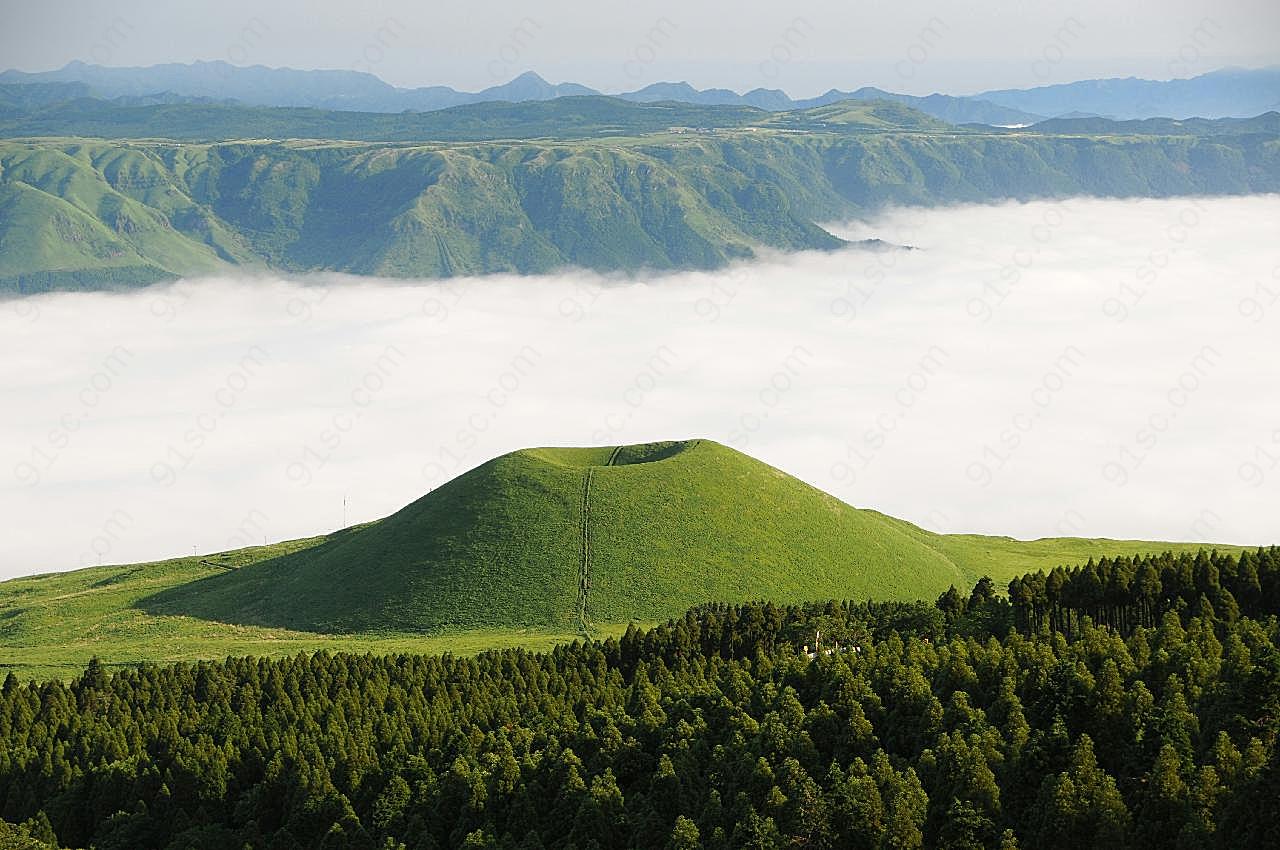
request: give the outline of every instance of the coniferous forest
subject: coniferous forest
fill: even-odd
[[[1230,556],[1213,553],[1111,560],[1015,578],[1004,596],[988,579],[928,603],[835,602],[788,607],[767,603],[699,608],[670,623],[601,642],[577,643],[543,654],[511,649],[473,657],[316,655],[273,660],[252,658],[107,671],[96,661],[71,683],[4,681],[0,703],[0,847],[195,848],[676,848],[1263,848],[1280,836],[1280,548]]]

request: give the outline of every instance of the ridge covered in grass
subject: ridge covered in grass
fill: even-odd
[[[392,277],[437,277],[499,273],[549,273],[570,265],[604,272],[721,267],[765,247],[779,250],[832,249],[846,244],[816,224],[864,214],[890,204],[936,204],[1091,195],[1147,197],[1280,191],[1280,149],[1273,122],[1247,122],[1256,132],[1191,133],[1090,135],[950,128],[899,105],[844,102],[810,110],[764,115],[765,124],[746,126],[679,126],[685,118],[652,106],[672,126],[621,127],[573,138],[441,140],[410,134],[401,141],[144,141],[50,138],[0,141],[0,294],[111,288],[254,267],[299,272],[326,270]]]

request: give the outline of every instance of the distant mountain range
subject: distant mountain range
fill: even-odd
[[[0,72],[0,84],[31,83],[77,83],[86,85],[90,95],[105,98],[150,96],[161,92],[217,100],[235,100],[249,105],[310,107],[334,110],[386,112],[427,111],[480,102],[547,100],[564,96],[599,94],[594,89],[570,83],[553,86],[534,73],[525,73],[506,84],[475,92],[460,92],[442,85],[409,89],[395,87],[368,73],[344,70],[302,70],[256,66],[243,67],[216,61],[185,64],[172,63],[143,67],[106,67],[74,61],[56,71],[29,73],[13,70]]]
[[[475,103],[543,101],[561,97],[602,94],[597,90],[574,83],[551,84],[534,72],[527,72],[502,85],[493,86],[477,92],[463,92],[444,86],[397,88],[368,73],[336,70],[307,71],[259,66],[241,67],[218,61],[159,65],[140,68],[113,68],[74,62],[56,71],[32,73],[11,70],[0,73],[0,84],[49,83],[84,86],[83,94],[104,98],[147,98],[166,93],[191,98],[234,100],[250,105],[310,107],[333,110],[377,112],[431,111]],[[826,105],[843,100],[895,100],[952,123],[1029,124],[1043,117],[974,99],[937,95],[921,98],[866,87],[850,93],[833,89],[818,97],[794,100],[781,90],[757,89],[741,94],[725,89],[698,90],[686,83],[661,82],[614,96],[640,103],[671,101],[702,105],[747,105],[771,111],[787,111]]]
[[[971,96],[937,94],[921,97],[864,87],[849,91],[834,88],[816,98],[794,99],[781,90],[757,88],[742,94],[726,89],[697,89],[685,82],[661,82],[615,96],[635,102],[672,101],[703,105],[745,105],[776,112],[810,108],[845,100],[894,100],[952,124],[1022,125],[1053,117],[1102,116],[1121,120],[1154,117],[1250,117],[1280,106],[1280,67],[1256,70],[1224,69],[1187,79],[1156,81],[1133,78],[1094,80],[1035,88],[990,91]],[[0,84],[50,83],[80,87],[78,95],[112,99],[121,98],[140,104],[185,100],[236,101],[250,105],[309,107],[332,110],[376,112],[431,111],[473,103],[542,101],[567,96],[594,95],[602,92],[576,83],[553,84],[529,71],[507,83],[468,93],[445,86],[397,88],[369,73],[343,70],[302,70],[256,66],[242,67],[216,61],[134,67],[110,67],[74,62],[54,71],[31,73],[14,70],[0,72]]]
[[[1192,78],[1155,81],[1131,77],[1090,80],[1020,90],[1014,89],[983,92],[976,97],[1010,108],[1055,117],[1075,113],[1119,119],[1249,117],[1280,108],[1280,66],[1263,69],[1224,68]]]

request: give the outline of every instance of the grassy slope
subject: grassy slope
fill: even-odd
[[[236,623],[341,631],[486,628],[533,624],[552,629],[572,628],[577,618],[583,477],[590,468],[588,621],[604,623],[667,618],[703,601],[766,598],[782,601],[836,597],[904,599],[931,598],[953,583],[964,587],[985,573],[1001,581],[1026,570],[1080,562],[1093,555],[1142,553],[1167,544],[1066,539],[1023,542],[1007,538],[934,534],[873,511],[857,510],[769,466],[708,440],[654,447],[624,447],[613,465],[608,463],[612,448],[523,450],[490,461],[384,520],[340,536],[317,548],[162,593],[146,603],[151,610]],[[652,462],[631,462],[636,456],[672,452]],[[316,585],[340,589],[331,595],[310,592]]]
[[[940,553],[963,574],[966,587],[985,575],[991,577],[1002,587],[1015,576],[1039,569],[1049,570],[1056,566],[1078,565],[1102,555],[1114,556],[1131,556],[1168,551],[1177,552],[1194,552],[1208,548],[1234,553],[1250,547],[1214,544],[1206,542],[1170,542],[1063,537],[1020,540],[1005,536],[965,534],[938,534],[921,529],[903,520],[887,518]]]
[[[149,151],[113,145],[71,143],[60,145],[0,146],[0,280],[20,275],[45,274],[48,280],[76,282],[98,271],[107,282],[135,279],[143,284],[177,274],[206,273],[227,267],[228,263],[251,260],[251,253],[213,217],[172,185],[176,175]]]
[[[180,143],[50,139],[0,142],[0,291],[92,287],[214,271],[230,263],[266,264],[289,270],[335,269],[363,274],[430,277],[493,272],[544,272],[567,264],[607,270],[715,267],[764,245],[784,249],[833,247],[839,242],[813,224],[890,203],[924,204],[1073,195],[1139,196],[1280,191],[1280,139],[1264,133],[1215,136],[1085,136],[944,131],[930,125],[872,130],[862,125],[888,118],[837,105],[769,118],[774,125],[685,134],[667,133],[560,141],[389,144],[337,142]],[[787,120],[803,132],[776,129]]]
[[[559,631],[572,630],[581,618],[583,491],[589,471],[586,619],[590,624],[665,619],[703,601],[768,598],[780,601],[831,598],[930,599],[951,585],[967,586],[984,573],[1000,581],[1027,570],[1079,562],[1100,554],[1124,554],[1168,548],[1166,544],[1077,540],[1021,542],[1006,538],[938,535],[874,511],[858,510],[782,472],[717,443],[703,440],[614,449],[530,449],[508,454],[477,467],[384,520],[337,534],[319,546],[165,590],[141,602],[148,611],[236,624],[327,632],[426,631],[534,627]]]
[[[160,590],[227,572],[225,567],[210,566],[206,561],[242,566],[318,544],[324,537],[241,550],[227,555],[191,557],[137,565],[96,567],[69,572],[27,577],[0,583],[0,670],[11,669],[24,678],[70,677],[95,655],[110,665],[127,665],[145,661],[170,661],[243,655],[277,656],[323,649],[379,653],[467,653],[516,645],[544,648],[573,639],[571,629],[559,632],[521,629],[477,630],[464,633],[335,635],[274,628],[230,625],[180,616],[152,615],[135,606],[139,600]]]
[[[535,462],[520,453],[499,457],[448,483],[378,523],[340,533],[316,549],[209,578],[165,593],[145,602],[149,610],[162,613],[182,612],[224,622],[282,625],[301,629],[357,631],[372,629],[463,629],[529,625],[572,631],[577,572],[579,472]],[[317,587],[331,588],[330,593],[315,593]]]
[[[663,619],[702,601],[768,599],[787,601],[834,597],[911,599],[929,598],[965,578],[949,561],[878,513],[857,510],[785,473],[711,441],[698,441],[678,455],[656,462],[601,467],[594,472],[591,493],[591,588],[586,605],[592,621],[609,622],[640,614],[647,619]]]
[[[1024,571],[1082,562],[1089,557],[1200,548],[1195,544],[1061,538],[1027,541],[972,535],[938,535],[876,512],[854,509],[788,476],[715,443],[705,442],[669,460],[635,463],[671,447],[625,447],[610,466],[610,448],[529,450],[495,459],[383,521],[333,535],[209,556],[28,577],[0,583],[0,665],[32,677],[70,675],[95,654],[112,664],[249,654],[278,655],[324,648],[377,652],[468,652],[517,644],[542,648],[575,636],[580,545],[581,483],[587,466],[593,467],[590,505],[591,583],[586,612],[593,635],[617,634],[631,618],[649,622],[706,599],[930,598],[952,582],[965,587],[985,573],[1001,583]],[[431,635],[403,629],[434,621]],[[280,625],[282,611],[308,631]],[[313,629],[327,617],[343,632]],[[360,624],[378,629],[349,632]]]
[[[325,144],[128,145],[112,142],[0,142],[0,267],[0,289],[94,288],[93,274],[125,266],[143,269],[139,283],[169,275],[206,273],[228,262],[267,264],[291,270],[329,269],[395,276],[439,276],[503,271],[540,272],[571,264],[603,270],[716,266],[751,253],[752,246],[823,248],[841,244],[811,222],[840,210],[841,201],[831,193],[818,205],[796,210],[785,192],[732,167],[721,172],[717,186],[695,185],[670,166],[631,145],[578,144],[384,147]],[[163,171],[132,182],[101,167],[118,154],[146,161]],[[164,190],[151,199],[140,198],[143,185]]]
[[[588,618],[595,623],[666,619],[704,601],[767,598],[783,601],[849,596],[909,599],[933,596],[966,577],[942,555],[876,513],[861,512],[773,468],[711,441],[692,441],[672,456],[646,463],[628,463],[636,449],[622,455],[617,465],[604,466],[611,449],[519,451],[490,461],[387,518],[308,551],[175,589],[147,602],[150,611],[188,614],[226,622],[343,631],[525,627],[572,629],[576,621],[581,545],[581,496],[586,468],[592,468]],[[317,586],[336,589],[332,594],[314,593]]]

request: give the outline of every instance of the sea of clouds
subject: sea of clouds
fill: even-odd
[[[1280,530],[1280,196],[1135,201],[1094,200],[899,210],[832,229],[852,238],[877,237],[915,250],[775,254],[725,270],[618,278],[582,272],[411,282],[337,276],[209,278],[117,294],[57,294],[0,302],[0,516],[0,577],[92,565],[140,561],[306,536],[386,515],[489,457],[524,446],[607,444],[702,436],[746,451],[860,507],[872,507],[939,531],[1275,543]]]

